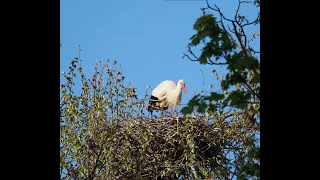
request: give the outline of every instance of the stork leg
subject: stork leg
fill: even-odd
[[[164,114],[163,113],[163,108],[160,108],[160,114],[161,112],[160,117],[162,118]]]
[[[163,110],[161,110],[161,117],[163,117],[164,113],[163,114]]]
[[[170,111],[171,117],[174,117],[173,110],[173,108],[170,108]]]

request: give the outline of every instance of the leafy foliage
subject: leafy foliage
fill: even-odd
[[[63,73],[67,83],[60,85],[61,93],[61,100],[60,104],[61,112],[60,138],[61,152],[60,150],[61,173],[66,178],[71,178],[80,179],[84,177],[91,178],[95,175],[101,166],[101,162],[106,158],[102,155],[104,151],[102,144],[105,140],[115,135],[111,133],[109,134],[102,133],[102,128],[108,128],[122,124],[124,119],[134,119],[144,114],[141,109],[145,108],[136,96],[134,87],[125,87],[124,82],[125,78],[120,71],[116,70],[116,60],[110,68],[108,64],[96,63],[94,75],[90,79],[85,76],[78,57],[71,61],[68,73]],[[80,78],[81,86],[81,93],[74,93],[76,77]],[[104,75],[107,75],[107,80],[104,82]],[[112,131],[116,129],[111,129]]]
[[[243,163],[235,163],[233,167],[237,179],[260,178],[260,159],[259,155],[260,151],[259,138],[259,128],[260,124],[259,120],[260,108],[260,63],[258,59],[255,55],[257,52],[249,45],[259,33],[252,34],[253,39],[248,39],[249,36],[245,33],[245,27],[250,25],[254,26],[260,22],[260,11],[255,21],[251,22],[244,16],[240,14],[239,10],[244,1],[239,1],[239,6],[237,10],[234,19],[227,18],[217,5],[212,6],[207,2],[207,8],[202,8],[203,14],[195,23],[194,29],[197,33],[190,38],[191,41],[188,47],[188,54],[183,55],[192,61],[197,61],[201,64],[216,65],[224,65],[228,73],[220,79],[220,91],[195,95],[181,111],[183,114],[198,113],[215,117],[221,114],[228,114],[231,108],[237,112],[247,112],[250,120],[248,121],[251,125],[248,131],[252,128],[256,129],[255,133],[249,137],[251,144],[244,154],[234,151],[233,155],[237,161]],[[192,47],[204,45],[199,56],[193,54]],[[260,1],[255,1],[254,4],[258,9],[260,6]],[[230,117],[227,121],[232,122],[236,119]],[[212,74],[219,76],[214,68]]]

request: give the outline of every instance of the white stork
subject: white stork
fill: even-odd
[[[181,101],[182,91],[182,89],[187,96],[187,91],[185,85],[185,81],[183,80],[179,80],[177,85],[174,81],[168,80],[164,80],[166,81],[161,82],[152,92],[148,107],[148,111],[152,114],[153,110],[167,110],[169,107],[171,110],[171,116],[172,114],[172,110],[176,108],[180,103]]]

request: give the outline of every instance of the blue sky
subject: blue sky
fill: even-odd
[[[183,0],[168,1],[158,0],[115,0],[111,1],[101,0],[87,1],[89,0],[60,0],[60,42],[63,46],[60,49],[60,71],[67,71],[71,60],[77,56],[77,46],[81,44],[81,57],[86,75],[92,75],[96,59],[103,61],[107,58],[111,61],[116,60],[122,67],[123,73],[128,81],[135,76],[135,86],[137,89],[137,95],[142,97],[145,93],[147,84],[153,88],[162,81],[167,79],[177,81],[183,78],[186,82],[186,86],[189,96],[183,95],[181,104],[185,104],[191,99],[195,89],[200,90],[202,87],[202,75],[200,70],[204,71],[205,79],[205,88],[208,88],[210,84],[217,84],[216,79],[211,74],[213,67],[209,65],[203,65],[182,58],[184,52],[187,52],[186,46],[190,42],[189,39],[195,32],[192,28],[195,21],[201,16],[202,12],[199,8],[206,7],[206,2],[202,0],[191,1]],[[227,16],[233,17],[237,6],[237,0],[216,0],[215,2]],[[251,5],[244,5],[242,10],[252,21],[255,17],[258,10]],[[259,38],[257,38],[252,46],[260,50],[260,43]],[[260,31],[258,26],[253,29],[248,29],[249,34]],[[60,79],[62,84],[64,79],[61,73]],[[201,52],[196,51],[197,55]]]

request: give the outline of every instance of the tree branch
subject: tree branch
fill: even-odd
[[[244,37],[244,43],[243,47],[244,45],[244,50],[248,49],[246,48],[247,46],[247,37],[245,33],[244,34],[244,29],[243,28],[239,22],[237,22],[237,23],[241,30],[241,36]],[[250,56],[252,55],[248,54],[249,57],[252,57]]]
[[[232,30],[228,24],[227,27],[228,25],[228,30],[233,33],[235,34],[235,31]]]
[[[244,51],[245,47],[242,42],[241,36],[242,35],[238,33],[236,24],[234,23],[236,22],[232,22],[233,28],[235,32],[235,34],[237,38],[239,43],[240,43],[241,49],[239,50]]]
[[[99,152],[98,156],[97,157],[94,165],[92,170],[87,179],[88,180],[92,180],[93,178],[93,176],[98,165],[99,159],[102,153],[101,150],[102,152],[103,146],[101,146]]]
[[[228,118],[235,115],[236,114],[237,115],[244,114],[244,112],[230,112],[232,113],[228,113],[224,115],[221,119],[221,121],[223,121]]]
[[[243,27],[254,24],[255,23],[259,20],[260,17],[260,13],[259,13],[256,19],[252,22],[244,24],[241,26]]]
[[[245,25],[241,25],[241,22],[236,19],[238,19],[237,17],[242,3],[250,3],[250,1],[244,1],[238,0],[238,5],[235,16],[234,15],[235,20],[231,20],[231,19],[225,17],[221,11],[219,7],[216,7],[218,6],[214,4],[214,9],[213,7],[209,5],[208,0],[206,0],[207,6],[210,9],[219,13],[221,20],[220,22],[222,27],[228,35],[230,40],[241,50],[239,51],[245,51],[246,55],[250,57],[251,57],[251,55],[247,50],[246,52],[247,41],[247,37],[244,31],[243,27],[246,25],[249,25],[257,21],[259,17],[258,15],[257,19],[253,22],[249,23],[247,23]],[[235,31],[230,31],[235,34],[239,42],[239,44],[235,41],[226,29],[225,27],[222,19],[223,19],[232,23],[234,30]],[[239,26],[240,30],[240,34],[237,30],[237,26]],[[242,42],[242,37],[244,37],[244,42]]]
[[[254,50],[250,47],[249,46],[249,51],[255,53],[253,54],[260,53],[260,51],[256,51]]]
[[[233,20],[226,18],[222,13],[219,7],[217,7],[214,3],[214,7],[216,8],[211,7],[208,2],[208,0],[206,0],[207,6],[208,8],[219,13],[221,17],[224,17],[222,18],[228,21],[232,22]]]
[[[192,51],[190,45],[188,47],[188,52],[196,59],[193,59],[188,55],[184,53],[185,58],[186,57],[191,61],[199,61],[199,59]],[[209,62],[207,62],[207,64],[212,65],[225,65],[229,64],[227,62],[225,63],[217,63],[213,62],[210,58],[208,58]]]

